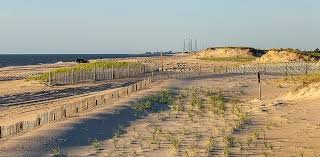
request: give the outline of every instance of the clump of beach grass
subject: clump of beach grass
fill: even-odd
[[[102,146],[102,142],[95,138],[95,140],[94,138],[91,142],[90,140],[91,147],[92,145],[95,149],[97,153],[98,152],[100,151]]]
[[[54,147],[56,148],[52,148],[51,150],[53,154],[54,157],[63,157],[63,155],[61,151],[60,147]]]
[[[210,111],[217,115],[224,115],[224,114],[226,110],[226,106],[225,101],[226,103],[225,97],[224,99],[223,95],[219,94],[214,94],[209,96]]]
[[[168,137],[168,139],[171,145],[171,148],[174,154],[176,155],[178,152],[179,148],[181,144],[181,139],[175,136],[171,135]]]
[[[154,128],[154,129],[152,133],[152,139],[151,144],[155,144],[159,150],[161,141],[160,136],[162,132],[162,129],[158,127]]]
[[[112,136],[115,137],[119,137],[124,131],[124,126],[119,124],[114,130],[113,128],[113,131]]]
[[[175,98],[174,97],[174,92],[170,90],[165,90],[167,91],[161,91],[160,93],[148,96],[145,97],[136,102],[134,102],[131,106],[131,108],[135,111],[135,115],[138,116],[152,109],[155,104],[158,104],[172,106],[174,103]]]
[[[230,147],[232,147],[234,143],[234,137],[231,135],[227,135],[223,137],[225,138],[223,139],[225,146]]]
[[[277,80],[278,83],[286,83],[297,84],[300,86],[297,86],[295,90],[298,90],[311,84],[315,83],[319,83],[320,81],[320,73],[318,72],[312,72],[314,73],[309,73],[305,75],[289,76],[286,77],[281,79]]]
[[[223,151],[224,153],[224,157],[230,157],[230,152],[229,147],[225,146],[223,150],[225,151]]]
[[[215,144],[215,141],[213,136],[210,136],[206,143],[206,155],[209,156],[210,156],[210,153],[213,148]]]

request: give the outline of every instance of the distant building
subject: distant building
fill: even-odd
[[[162,53],[163,55],[170,54],[175,54],[175,52],[171,51],[167,51],[165,52],[145,52],[146,55],[153,55],[160,56],[161,54]]]

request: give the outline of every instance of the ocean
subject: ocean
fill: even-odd
[[[0,54],[0,67],[17,66],[34,65],[45,64],[61,62],[68,62],[73,61],[77,59],[95,59],[112,58],[116,58],[137,57],[146,57],[151,55],[139,54]]]

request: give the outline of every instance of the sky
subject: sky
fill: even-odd
[[[198,39],[198,48],[220,46],[247,46],[264,49],[271,48],[289,47],[304,50],[320,47],[320,0],[315,0],[0,0],[0,53],[142,53],[148,51],[164,51],[171,50],[180,52],[183,48],[183,42],[185,38]]]

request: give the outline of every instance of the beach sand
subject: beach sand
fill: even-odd
[[[226,74],[194,79],[173,79],[155,82],[147,89],[131,95],[114,103],[63,121],[52,123],[28,132],[5,138],[0,140],[0,156],[51,156],[55,153],[71,156],[184,156],[222,156],[228,154],[232,156],[277,156],[281,157],[292,156],[320,156],[320,123],[318,114],[320,110],[318,103],[320,99],[318,94],[319,88],[315,85],[299,89],[298,93],[292,93],[300,84],[292,83],[279,84],[279,79],[283,77],[262,75],[262,100],[258,100],[258,88],[256,75],[238,75]],[[183,93],[192,87],[204,90],[210,89],[221,92],[224,97],[229,100],[226,104],[226,110],[224,116],[216,115],[212,116],[209,111],[189,110],[192,97],[188,96],[181,102],[187,110],[179,112],[170,109],[159,112],[151,112],[145,116],[138,118],[132,114],[131,103],[137,101],[146,96],[157,93],[163,90],[172,89]],[[27,82],[23,80],[1,81],[0,86],[6,87],[0,94],[4,98],[15,100],[13,96],[31,94],[42,92],[58,91],[57,93],[70,89],[64,97],[57,98],[53,95],[52,101],[63,100],[69,101],[103,91],[111,91],[125,83],[124,79],[113,82],[105,81],[57,87],[51,87],[34,82]],[[55,102],[43,105],[37,105],[18,108],[2,108],[0,123],[4,124],[23,119],[33,119],[37,112],[45,111],[55,106]],[[163,57],[164,65],[168,68],[183,62],[187,62],[195,68],[200,65],[205,68],[209,68],[213,66],[229,65],[234,63],[201,61],[182,55],[184,56]],[[240,127],[230,132],[235,125],[237,117],[233,114],[234,105],[239,106],[243,113],[247,114],[250,119]],[[142,58],[119,59],[125,61],[138,61],[145,62],[154,61],[161,63],[160,57]],[[155,130],[161,128],[161,133],[157,133],[160,143],[159,147],[154,140]],[[207,148],[211,135],[214,142],[208,153]],[[121,126],[121,133],[116,137],[112,136],[118,128]],[[81,88],[85,92],[72,95],[67,95],[74,92]],[[115,84],[113,89],[107,88],[109,84]],[[232,143],[226,147],[226,142],[232,139]],[[33,73],[38,70],[30,68]],[[206,98],[206,94],[202,94],[201,97]],[[187,111],[191,111],[192,119]],[[227,138],[229,134],[232,138]]]
[[[257,99],[257,87],[255,75],[244,75],[240,76],[227,75],[208,78],[197,79],[193,80],[189,79],[178,80],[174,79],[155,83],[150,88],[132,95],[113,104],[61,122],[53,123],[32,131],[23,134],[19,136],[11,137],[0,142],[0,152],[5,155],[42,156],[50,156],[54,149],[59,149],[64,155],[73,156],[105,156],[109,155],[116,156],[135,153],[139,155],[154,156],[172,156],[172,152],[170,144],[165,139],[166,135],[163,133],[163,141],[159,149],[149,148],[148,143],[152,136],[152,131],[156,126],[161,128],[163,132],[171,133],[181,138],[183,144],[179,148],[181,157],[185,151],[191,151],[192,146],[197,147],[197,153],[202,156],[205,152],[205,144],[208,137],[213,134],[216,141],[216,145],[213,151],[215,155],[223,155],[223,142],[224,130],[228,130],[233,121],[231,116],[225,116],[223,121],[214,118],[209,120],[205,115],[201,116],[195,115],[192,123],[182,117],[187,116],[182,112],[177,120],[174,110],[164,121],[159,120],[159,113],[151,113],[145,117],[136,119],[134,116],[130,116],[130,102],[136,101],[145,96],[167,89],[184,89],[190,87],[212,88],[220,91],[227,97],[238,100],[250,114],[251,123],[246,125],[242,130],[233,134],[233,136],[244,141],[254,130],[264,130],[268,144],[272,144],[273,150],[275,156],[291,156],[296,154],[295,147],[302,147],[306,154],[313,152],[317,153],[319,146],[313,144],[319,140],[316,138],[309,138],[311,142],[296,143],[297,140],[301,140],[307,138],[304,136],[295,136],[294,139],[288,136],[305,127],[308,128],[308,137],[318,137],[316,121],[310,119],[310,123],[301,123],[305,117],[299,115],[302,113],[311,112],[315,112],[318,107],[308,103],[303,106],[310,106],[303,109],[300,114],[298,106],[300,102],[298,100],[294,106],[292,102],[286,102],[284,107],[280,107],[274,104],[281,101],[276,99],[291,90],[291,87],[280,88],[272,81],[278,77],[266,76],[263,82],[263,96],[261,101]],[[259,139],[256,146],[253,145],[247,148],[244,153],[250,156],[260,156],[269,150],[263,146],[265,141],[262,140],[262,132],[260,132]],[[112,134],[119,125],[123,125],[125,131],[116,139],[118,143],[115,149]],[[181,132],[188,126],[193,131],[198,132],[202,138],[195,140],[192,135],[185,135]],[[239,154],[239,146],[236,144],[229,149],[231,154]],[[99,152],[92,144],[92,139],[96,139],[101,143]],[[270,124],[270,119],[277,124],[268,129],[265,128]],[[141,140],[144,146],[140,147],[136,140]],[[169,114],[165,110],[163,114]],[[312,123],[314,127],[307,127],[311,125]],[[297,123],[301,125],[292,125]],[[286,117],[282,116],[284,113]],[[137,133],[141,135],[136,136]]]

